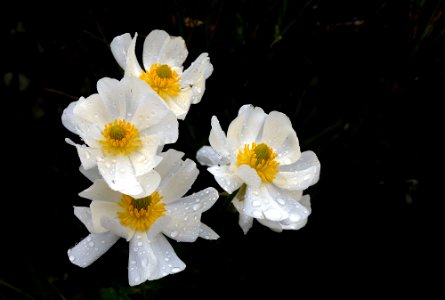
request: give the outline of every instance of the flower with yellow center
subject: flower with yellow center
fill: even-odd
[[[82,197],[92,200],[90,207],[75,207],[74,213],[84,224],[90,233],[87,237],[68,251],[68,256],[71,262],[82,267],[88,266],[106,252],[121,237],[129,241],[129,251],[128,272],[129,284],[133,286],[142,283],[147,280],[154,280],[183,270],[185,265],[174,252],[165,235],[180,242],[193,242],[199,237],[206,239],[217,239],[218,235],[210,228],[201,222],[201,215],[215,203],[218,197],[218,192],[213,188],[208,188],[188,196],[184,196],[198,176],[198,170],[195,163],[188,159],[182,160],[183,153],[171,149],[166,152],[160,154],[163,159],[155,168],[156,172],[161,175],[162,179],[156,190],[147,196],[141,197],[134,197],[112,190],[103,179],[94,179],[100,178],[95,169],[82,170],[88,178],[93,178],[93,185],[78,195]],[[139,181],[149,184],[150,178],[142,176]]]
[[[240,108],[238,116],[230,124],[226,135],[222,129],[216,117],[212,117],[212,128],[209,138],[211,147],[205,146],[200,149],[197,154],[197,159],[200,163],[209,167],[208,171],[214,175],[215,179],[226,192],[232,193],[238,190],[232,202],[240,214],[239,223],[245,234],[251,228],[254,218],[258,219],[260,223],[278,231],[285,229],[299,229],[305,224],[310,211],[309,196],[303,196],[301,191],[318,181],[320,168],[320,164],[315,154],[311,150],[301,153],[297,136],[288,117],[282,113],[273,111],[267,115],[261,108],[246,105]]]
[[[68,142],[76,146],[83,168],[88,169],[98,167],[100,173],[111,188],[126,194],[133,196],[147,195],[154,191],[159,183],[160,177],[153,169],[159,162],[161,158],[157,155],[157,150],[165,144],[176,142],[178,135],[178,122],[175,116],[151,88],[137,78],[126,77],[119,81],[109,78],[100,79],[97,85],[98,93],[71,103],[64,111],[62,118],[63,124],[70,130],[79,135],[86,145],[78,145],[70,141]],[[149,174],[151,177],[151,185],[142,185],[138,177]]]
[[[154,30],[149,33],[144,42],[142,58],[143,58],[143,69],[136,58],[135,49],[137,34],[132,38],[128,33],[115,37],[111,44],[111,49],[114,56],[121,67],[125,70],[125,74],[139,78],[152,88],[174,113],[178,119],[184,119],[189,110],[191,105],[200,102],[205,90],[205,81],[213,73],[213,67],[210,61],[207,53],[203,53],[192,63],[190,67],[183,71],[183,64],[188,54],[184,40],[180,37],[173,37],[164,31],[160,30]]]

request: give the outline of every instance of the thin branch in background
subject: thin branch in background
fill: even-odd
[[[64,92],[49,88],[45,88],[42,90],[52,93],[62,95],[71,99],[72,99],[76,100],[80,98],[76,96],[75,96],[65,93]]]
[[[0,286],[3,286],[8,288],[25,297],[29,299],[32,299],[34,300],[37,299],[27,293],[16,287],[6,282],[1,279],[0,280]]]

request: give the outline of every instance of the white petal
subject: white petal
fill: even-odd
[[[173,149],[170,149],[165,152],[164,152],[159,155],[163,158],[161,162],[156,166],[156,170],[162,178],[166,177],[169,174],[175,170],[179,168],[182,163],[182,159],[181,159],[184,155],[184,153]]]
[[[100,150],[91,148],[86,146],[87,145],[80,145],[76,144],[72,141],[69,139],[64,139],[67,143],[76,147],[78,154],[79,157],[83,168],[87,170],[89,169],[97,166],[97,159],[100,154]]]
[[[287,218],[289,215],[285,207],[278,205],[270,194],[266,186],[263,185],[259,188],[254,188],[247,186],[246,192],[244,200],[244,207],[243,212],[248,215],[254,218],[261,219],[265,218],[274,221],[280,221]]]
[[[219,122],[216,116],[212,116],[211,120],[211,124],[212,128],[210,132],[209,139],[210,144],[214,150],[224,157],[228,157],[229,155],[229,149],[227,145],[227,139],[225,134],[221,127]]]
[[[164,234],[178,241],[192,242],[196,240],[200,233],[201,224],[200,220],[202,212],[206,211],[215,203],[218,198],[218,192],[213,188],[208,188],[199,192],[178,200],[173,203],[168,204],[166,207],[169,212],[169,216],[170,220],[163,229]]]
[[[255,107],[248,115],[245,121],[245,123],[241,133],[240,139],[241,145],[249,144],[258,140],[259,139],[266,115],[263,110],[259,107]]]
[[[92,200],[110,202],[119,202],[122,195],[122,194],[111,189],[109,187],[104,180],[100,179],[95,181],[94,182],[90,187],[79,193],[79,196],[87,199]]]
[[[219,238],[219,235],[208,226],[206,224],[202,223],[200,224],[199,237],[200,237],[204,239],[211,240],[215,240]]]
[[[184,120],[190,108],[192,101],[193,92],[191,88],[187,88],[182,90],[181,90],[178,96],[174,97],[170,97],[166,102],[169,108],[175,115],[178,119],[183,120]]]
[[[79,120],[83,120],[87,122],[90,128],[79,128],[83,131],[87,130],[91,131],[95,129],[99,131],[99,135],[110,118],[108,113],[108,109],[105,105],[99,94],[93,94],[86,98],[80,98],[73,110],[74,115],[78,118],[78,124]]]
[[[133,236],[134,237],[130,240],[129,247],[128,277],[130,286],[134,286],[142,283],[146,281],[153,272],[158,264],[158,260],[155,255],[146,234],[138,233]]]
[[[250,113],[254,109],[252,105],[245,105],[240,108],[237,116],[230,124],[227,131],[227,138],[228,144],[231,150],[229,151],[234,152],[243,145],[241,142],[241,134],[243,130],[245,122],[248,117]]]
[[[318,181],[320,172],[320,164],[315,154],[311,151],[305,151],[297,162],[293,164],[288,166],[284,166],[280,167],[280,171],[277,175],[273,181],[273,183],[281,188],[291,190],[302,190],[314,184]]]
[[[171,111],[170,113],[165,114],[163,118],[156,124],[144,130],[142,134],[147,136],[152,135],[157,136],[161,145],[173,143],[177,142],[179,131],[178,133],[178,129],[179,125],[175,115]]]
[[[141,194],[143,190],[140,184],[137,180],[136,176],[135,171],[128,156],[119,155],[119,156],[108,157],[104,157],[102,160],[98,161],[98,168],[104,179],[110,187],[112,189],[128,195],[136,195]]]
[[[280,223],[280,222],[271,221],[267,219],[257,219],[259,223],[261,223],[263,225],[268,227],[272,230],[276,232],[282,232],[283,229],[281,224]]]
[[[157,124],[170,112],[168,107],[165,103],[150,87],[150,86],[143,81],[134,77],[129,77],[125,79],[125,83],[127,86],[126,92],[127,106],[127,114],[128,120],[136,126],[140,132],[147,128],[148,128]]]
[[[102,179],[102,177],[97,167],[95,168],[85,169],[82,165],[79,167],[79,171],[87,178],[92,182],[96,181],[94,180]]]
[[[288,164],[295,162],[301,156],[298,139],[294,129],[292,127],[291,120],[284,114],[273,110],[265,119],[263,132],[261,141],[271,147],[277,152],[278,156],[277,160],[281,163]]]
[[[158,187],[161,181],[161,178],[157,172],[153,170],[153,171],[147,173],[142,176],[140,176],[137,178],[143,190],[144,191],[140,194],[134,196],[136,199],[145,197],[151,195]]]
[[[128,156],[134,168],[135,176],[142,176],[151,171],[159,164],[162,159],[160,156],[156,155],[158,149],[160,144],[158,136],[152,136],[144,136],[140,137],[142,145],[141,149],[132,153]]]
[[[181,67],[185,60],[188,54],[186,47],[185,42],[182,37],[169,37],[168,42],[164,44],[163,48],[160,50],[158,63],[162,64],[166,64],[170,66],[177,67]]]
[[[184,270],[186,266],[179,258],[170,244],[167,240],[162,234],[158,234],[155,238],[151,243],[157,262],[156,266],[152,273],[148,276],[148,280],[155,280],[161,278],[170,274],[174,274]]]
[[[136,32],[135,35],[132,40],[129,47],[128,46],[126,65],[125,72],[125,76],[133,76],[138,77],[142,74],[142,70],[137,59],[135,51],[135,47],[138,34]]]
[[[90,205],[91,212],[92,218],[93,232],[105,232],[110,230],[102,225],[102,218],[113,218],[117,217],[117,213],[120,209],[117,203],[106,201],[93,201]]]
[[[81,267],[86,267],[90,265],[106,252],[116,243],[119,237],[110,232],[105,233],[99,233],[97,234],[93,233],[89,235],[79,243],[72,248],[68,250],[68,256],[70,261],[74,264]]]
[[[244,234],[247,234],[253,224],[253,218],[241,212],[239,212],[239,219],[238,223],[241,228],[242,229]]]
[[[254,169],[247,165],[242,165],[237,168],[237,169],[235,173],[239,178],[249,186],[253,187],[254,188],[258,188],[261,184],[261,179],[258,175],[255,169]]]
[[[211,147],[209,146],[203,146],[197,151],[196,158],[198,162],[202,165],[207,166],[214,166],[222,164],[227,164],[228,162],[227,160],[222,157],[222,156]]]
[[[100,96],[105,106],[108,110],[108,115],[111,121],[118,119],[126,119],[126,99],[125,94],[126,90],[126,86],[124,83],[112,78],[101,78],[97,83],[97,89]]]
[[[207,53],[201,53],[199,57],[184,71],[181,82],[184,85],[193,85],[206,79],[211,75],[213,71],[213,67],[211,63]]]
[[[165,31],[161,30],[153,30],[146,38],[144,42],[143,51],[143,62],[145,70],[149,70],[151,65],[157,63],[163,64],[167,64],[171,66],[181,66],[183,62],[187,56],[187,49],[185,48],[185,44],[181,37],[177,37],[171,38]]]
[[[108,231],[112,232],[116,235],[125,239],[128,241],[130,241],[134,234],[134,231],[124,226],[118,221],[116,217],[113,217],[103,216],[100,221],[102,227],[107,229]]]
[[[240,187],[243,182],[240,178],[231,172],[228,166],[213,166],[215,167],[210,167],[207,169],[213,176],[214,174],[215,179],[220,186],[227,192],[230,194],[232,193]]]
[[[265,210],[271,208],[280,210],[281,208],[287,212],[287,218],[277,219],[271,218],[267,218],[273,221],[290,222],[294,222],[298,221],[302,219],[307,219],[311,211],[299,202],[302,198],[302,191],[289,191],[275,188],[273,185],[269,185],[267,188],[269,194],[275,203],[271,206],[262,208]]]
[[[164,197],[163,201],[167,204],[180,198],[190,189],[192,185],[195,181],[199,173],[195,163],[191,159],[187,159],[180,164],[167,175],[163,178],[158,190],[160,194]]]
[[[131,42],[132,41],[131,36],[129,33],[125,33],[125,34],[118,36],[115,37],[111,43],[110,47],[113,55],[116,60],[122,69],[126,69],[127,52]]]
[[[75,105],[76,107],[77,101],[74,101],[69,104],[64,110],[61,117],[62,123],[66,129],[67,128],[70,131],[76,134],[78,134],[78,132],[76,126],[76,119],[73,112]]]
[[[85,226],[89,232],[95,232],[92,221],[92,217],[90,208],[88,207],[76,207],[75,205],[74,210],[74,214]]]

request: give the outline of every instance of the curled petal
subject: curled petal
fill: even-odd
[[[117,241],[120,238],[111,232],[107,232],[103,233],[92,233],[72,248],[68,250],[68,256],[70,261],[74,264],[81,267],[86,267],[90,265],[111,248]]]

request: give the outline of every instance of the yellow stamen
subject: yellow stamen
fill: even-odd
[[[109,154],[116,155],[120,154],[127,155],[141,148],[142,145],[138,129],[131,123],[124,120],[116,120],[107,124],[102,132],[105,139],[99,141],[102,145],[102,149]]]
[[[165,64],[152,64],[149,71],[143,71],[139,78],[143,80],[153,88],[159,96],[165,100],[167,100],[171,97],[175,97],[179,95],[180,89],[180,78],[176,72],[169,66]]]
[[[118,205],[123,209],[117,213],[121,224],[135,231],[146,232],[155,223],[158,218],[165,215],[166,210],[165,207],[165,203],[161,201],[163,198],[157,191],[148,196],[143,198],[137,199],[127,195],[123,195]]]
[[[257,173],[263,182],[267,183],[271,182],[279,171],[278,169],[279,163],[274,159],[278,156],[270,147],[263,143],[258,145],[255,143],[250,144],[244,144],[243,150],[239,150],[237,154],[237,166],[245,164],[256,170]]]

